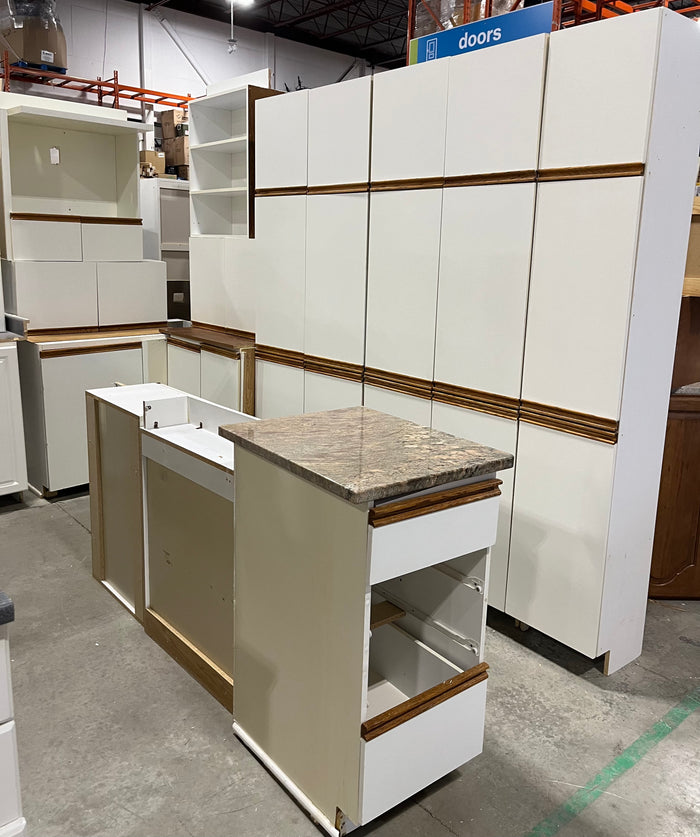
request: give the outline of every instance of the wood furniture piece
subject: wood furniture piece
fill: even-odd
[[[483,648],[490,545],[495,541],[499,491],[496,471],[512,467],[512,456],[361,407],[221,427],[221,434],[235,443],[234,640],[234,731],[326,832],[337,835],[370,821],[475,756],[482,750],[487,669]]]
[[[14,619],[14,606],[12,600],[4,593],[0,592],[0,834],[4,837],[13,837],[24,833],[26,822],[22,814],[16,734],[16,729],[14,719],[11,677],[9,639],[9,628]]]

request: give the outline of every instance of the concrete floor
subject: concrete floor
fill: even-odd
[[[17,618],[11,638],[21,774],[28,837],[225,837],[318,837],[319,832],[284,791],[232,735],[230,715],[142,632],[135,620],[91,578],[88,497],[81,495],[48,502],[33,498],[24,506],[0,499],[0,587],[15,599]],[[492,613],[487,634],[487,659],[491,665],[485,747],[481,756],[356,834],[378,837],[553,837],[698,837],[700,833],[700,711],[693,712],[642,758],[625,760],[626,771],[598,798],[571,815],[567,799],[605,770],[606,766],[700,684],[700,602],[650,603],[643,657],[608,679],[598,665],[534,631],[519,632],[510,619]]]

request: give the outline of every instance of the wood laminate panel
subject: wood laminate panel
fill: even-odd
[[[257,101],[255,107],[256,132],[255,137],[255,188],[270,188],[294,186],[306,186],[307,180],[308,89],[279,96],[275,96]]]
[[[540,35],[458,56],[449,59],[449,74],[445,163],[445,176],[536,169],[539,155],[540,123],[548,36]]]
[[[643,178],[617,178],[540,184],[538,190],[523,376],[522,397],[527,400],[610,419],[619,419],[634,275]]]
[[[442,224],[434,378],[439,381],[518,398],[521,386],[536,187],[533,183],[445,189],[443,197]]]

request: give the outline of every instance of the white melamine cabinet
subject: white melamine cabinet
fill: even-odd
[[[449,61],[440,60],[428,62],[377,74],[373,78],[372,132],[371,149],[371,180],[376,181],[443,176],[445,157],[445,139]]]
[[[306,259],[305,248],[307,196],[302,195],[256,198],[256,247],[259,259],[258,286],[257,290],[258,306],[256,333],[257,343],[298,352],[304,352],[304,320]]]
[[[25,824],[22,815],[18,766],[18,760],[15,722],[12,720],[0,725],[0,834],[19,835],[23,833]]]
[[[225,285],[225,250],[226,238],[222,236],[192,236],[190,240],[190,293],[192,321],[225,327],[227,308]]]
[[[65,262],[31,261],[11,262],[3,260],[2,269],[6,311],[27,318],[31,330],[79,327],[96,327],[98,322],[97,278],[95,263],[83,262]]]
[[[202,348],[200,355],[200,396],[209,401],[236,410],[240,408],[240,361],[233,358],[226,357]]]
[[[135,224],[82,223],[82,237],[83,261],[110,261],[137,262],[143,260],[143,228],[140,223]]]
[[[316,186],[367,182],[369,177],[369,154],[372,77],[368,76],[310,90],[308,96],[308,183],[310,187]]]
[[[449,59],[445,177],[472,174],[536,169],[539,152],[540,125],[548,36],[540,35],[454,57]]]
[[[314,373],[307,370],[304,373],[304,412],[308,413],[361,405],[363,401],[363,386],[361,382],[348,380],[328,375]]]
[[[239,238],[227,238],[225,242],[225,251],[224,255],[226,270],[224,286],[226,299],[226,320],[225,324],[227,328],[255,334],[256,329],[258,300],[257,295],[259,286],[264,279],[259,272],[260,258],[255,239]]]
[[[27,475],[21,402],[20,385],[16,344],[12,342],[0,342],[0,495],[21,492],[27,488]],[[0,716],[0,722],[5,720]]]
[[[637,242],[643,178],[631,177],[539,184],[538,191],[522,391],[523,399],[607,418],[619,419],[626,359],[631,301],[637,255]]]
[[[364,342],[367,260],[367,223],[369,199],[367,194],[344,195],[312,195],[307,198],[306,242],[305,317],[304,350],[307,354],[362,365],[364,356]]]
[[[255,409],[255,415],[260,418],[272,418],[282,416],[297,415],[304,412],[304,383],[305,373],[303,369],[279,364],[267,361],[256,360]]]
[[[432,428],[463,438],[478,442],[516,455],[518,427],[517,421],[433,401],[432,412]],[[500,472],[499,477],[502,481],[497,535],[495,544],[491,549],[491,558],[487,596],[488,604],[500,610],[506,610],[506,590],[510,544],[510,535],[514,481],[514,470]]]
[[[439,286],[435,359],[435,380],[486,392],[519,398],[521,384],[535,200],[535,184],[509,184],[444,189],[443,198]]]
[[[369,256],[367,302],[366,366],[429,380],[433,377],[434,348],[442,202],[442,189],[372,193],[369,231]]]
[[[387,413],[424,426],[430,426],[433,402],[429,399],[425,399],[404,393],[365,384],[363,402],[364,406]]]
[[[635,14],[605,21],[605,25],[575,27],[550,35],[546,87],[543,114],[540,167],[544,169],[588,165],[643,162],[647,159],[648,127],[651,114],[659,50],[660,18],[656,15]]]
[[[255,103],[255,188],[273,188],[307,186],[307,151],[309,91],[303,90],[265,99]]]
[[[12,242],[12,253],[15,261],[81,261],[83,257],[82,252],[82,242],[81,225],[78,218],[64,221],[11,220]]]
[[[166,272],[165,262],[145,260],[136,262],[98,262],[97,269],[98,308],[100,326],[106,326],[137,323],[160,323],[167,319]]]
[[[201,369],[200,348],[196,345],[186,348],[181,345],[176,345],[168,341],[167,348],[168,384],[174,388],[199,397],[201,389]]]

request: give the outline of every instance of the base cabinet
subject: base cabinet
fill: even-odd
[[[10,665],[9,633],[10,623],[0,624],[0,836],[5,837],[13,837],[24,833],[26,823],[22,815],[16,732],[16,728],[13,716],[12,691]],[[5,605],[8,600],[4,594],[0,593],[0,599]]]
[[[24,491],[27,487],[27,476],[20,385],[16,343],[0,343],[0,495]]]
[[[291,367],[267,361],[256,360],[256,376],[255,415],[260,418],[271,418],[283,416],[296,415],[304,412],[304,391],[305,373],[302,368]]]
[[[207,350],[204,346],[180,341],[176,343],[169,341],[167,346],[168,366],[168,384],[177,389],[235,410],[242,409],[241,396],[241,362],[238,358]]]

